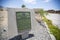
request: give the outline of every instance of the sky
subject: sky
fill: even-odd
[[[21,7],[23,4],[26,5],[27,8],[32,8],[30,9],[35,8],[41,8],[47,10],[51,10],[52,9],[56,10],[60,10],[60,0],[0,0],[0,6],[13,8],[21,8]]]

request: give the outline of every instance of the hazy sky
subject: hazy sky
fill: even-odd
[[[27,8],[42,8],[48,10],[46,9],[51,9],[60,10],[60,0],[0,0],[0,5],[2,5],[4,7],[8,7],[17,8],[21,8],[21,5],[24,4],[25,4]]]

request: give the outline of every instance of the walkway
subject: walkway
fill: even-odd
[[[34,37],[27,39],[28,40],[51,40],[51,38],[46,27],[47,26],[43,26],[39,23],[37,21],[35,27],[32,27],[32,30],[28,33],[33,34],[34,34]],[[43,23],[42,22],[42,24],[43,24]]]

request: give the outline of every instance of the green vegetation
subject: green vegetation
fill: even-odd
[[[51,34],[53,34],[55,36],[56,40],[60,40],[60,29],[53,25],[51,20],[48,20],[45,16],[43,20],[47,23],[48,27],[50,30]]]
[[[40,11],[40,14],[43,19],[42,20],[46,22],[48,26],[49,30],[50,28],[50,33],[54,35],[56,39],[56,40],[60,40],[60,29],[58,28],[56,28],[58,27],[53,25],[51,20],[47,19],[44,15],[46,14],[47,16],[47,12],[45,12],[42,8]]]
[[[43,16],[49,14],[46,12],[42,9],[41,8],[39,12],[41,17],[42,21],[43,20]]]
[[[25,8],[26,6],[24,4],[20,7]]]
[[[49,14],[46,12],[42,9],[41,8],[39,12],[42,18],[43,16]]]

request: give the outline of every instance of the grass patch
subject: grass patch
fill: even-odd
[[[53,25],[51,20],[50,20],[45,17],[44,18],[43,20],[47,23],[49,30],[50,28],[50,33],[54,35],[56,39],[56,40],[60,40],[60,29]]]

